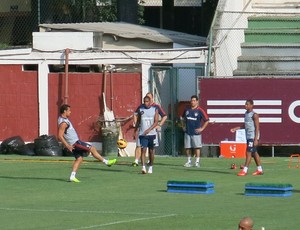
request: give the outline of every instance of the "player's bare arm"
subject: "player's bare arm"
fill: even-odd
[[[259,145],[258,144],[259,134],[259,115],[255,113],[253,116],[253,118],[255,129],[254,145],[255,146]]]
[[[59,125],[58,134],[58,138],[67,149],[72,152],[73,148],[73,146],[69,145],[66,141],[64,137],[64,134],[66,129],[68,125],[64,122]]]
[[[230,129],[231,132],[233,133],[240,129],[244,129],[244,125],[240,125],[242,126],[238,126]]]
[[[195,130],[197,132],[195,133],[200,133],[204,131],[209,123],[209,120],[205,121],[203,125],[201,125],[203,126]]]

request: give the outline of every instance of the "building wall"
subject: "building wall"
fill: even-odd
[[[0,114],[0,141],[10,137],[18,135],[22,137],[24,141],[33,141],[38,135],[38,126],[39,122],[38,113],[38,90],[37,86],[38,82],[38,76],[36,71],[22,71],[22,65],[0,65]]]
[[[96,142],[101,142],[100,128],[97,123],[99,116],[103,115],[103,99],[102,95],[104,88],[104,78],[102,73],[69,73],[68,102],[71,106],[72,114],[70,119],[78,132],[81,139],[85,141]],[[106,101],[107,107],[113,111],[116,118],[126,118],[132,115],[137,106],[141,103],[142,93],[141,73],[106,73]],[[65,74],[59,73],[49,73],[49,133],[56,135],[57,133],[57,118],[59,114],[59,106],[64,102],[65,92]],[[129,128],[133,120],[129,120],[122,123],[122,127],[125,137],[128,141],[132,140],[132,134],[133,130]]]
[[[43,123],[39,117],[38,88],[38,75],[37,71],[22,71],[22,65],[0,65],[0,78],[1,82],[0,87],[0,142],[12,136],[21,136],[25,142],[31,142],[40,135],[48,133],[39,134],[39,122]],[[96,142],[101,142],[100,128],[97,124],[98,116],[103,114],[103,99],[102,95],[103,89],[103,73],[69,73],[69,92],[68,103],[72,108],[72,114],[71,119],[79,134],[81,139],[85,141]],[[141,73],[108,73],[106,76],[106,98],[107,106],[113,110],[116,118],[123,118],[130,117],[136,108],[141,103],[142,93]],[[50,73],[48,78],[49,112],[49,135],[57,135],[57,118],[59,114],[59,107],[64,102],[65,90],[65,73]],[[122,123],[122,128],[126,139],[131,140],[133,131],[130,127],[132,119]]]

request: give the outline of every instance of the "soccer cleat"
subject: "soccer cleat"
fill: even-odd
[[[241,171],[236,175],[239,176],[246,176],[248,174],[246,172],[242,170],[243,171]]]
[[[192,167],[192,166],[191,162],[186,162],[184,165],[184,167]]]
[[[200,164],[201,163],[197,162],[195,163],[195,167],[200,168]]]
[[[142,169],[142,174],[147,174],[146,169]]]
[[[110,167],[116,163],[118,161],[115,159],[111,159],[113,160],[108,160],[107,165],[109,167]]]
[[[138,163],[134,162],[132,164],[133,167],[137,167],[138,165]]]
[[[70,182],[80,183],[78,182],[80,182],[75,176],[74,178],[70,178]]]
[[[263,175],[263,171],[256,170],[254,173],[252,173],[253,176],[262,175]]]

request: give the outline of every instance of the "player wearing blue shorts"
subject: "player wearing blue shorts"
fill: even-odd
[[[159,115],[161,118],[161,120],[156,127],[157,132],[156,137],[154,141],[155,143],[155,147],[159,147],[159,143],[158,132],[160,132],[162,127],[167,119],[167,115],[163,108],[159,105],[153,102],[153,94],[150,92],[149,92],[145,95],[148,96],[150,98],[150,102],[151,106],[153,106],[157,108]],[[135,157],[135,161],[131,164],[134,166],[138,166],[139,160],[141,156],[141,147],[140,143],[139,138],[137,138],[136,142]],[[137,130],[138,128],[139,127],[135,127],[137,122],[137,115],[139,115],[135,112],[134,114],[133,125]],[[155,152],[155,149],[154,150]]]
[[[159,117],[157,107],[153,106],[151,106],[151,100],[149,96],[145,96],[143,100],[144,104],[140,105],[136,111],[136,112],[138,116],[138,136],[141,146],[141,157],[142,169],[142,173],[145,174],[147,173],[146,168],[146,152],[148,148],[149,160],[149,166],[148,173],[152,173],[154,160],[154,151],[155,143],[154,141],[156,137],[156,129],[155,129],[158,123],[158,119]]]
[[[58,138],[62,143],[69,151],[73,153],[75,160],[73,164],[72,172],[70,176],[70,182],[81,182],[76,178],[76,174],[79,167],[83,160],[83,154],[87,152],[91,152],[91,153],[95,158],[104,163],[108,166],[110,166],[116,163],[116,159],[108,160],[104,159],[98,152],[95,147],[87,143],[80,140],[76,131],[71,122],[68,118],[69,118],[71,114],[71,110],[69,105],[63,104],[60,108],[60,116],[58,119]]]
[[[255,175],[261,175],[263,174],[263,170],[261,164],[260,157],[257,151],[257,148],[259,140],[260,133],[259,128],[259,115],[253,111],[253,109],[254,105],[253,100],[247,100],[245,104],[245,109],[246,109],[244,121],[244,125],[237,127],[231,129],[231,132],[234,132],[239,129],[245,129],[247,142],[247,148],[245,165],[243,169],[236,175],[241,176],[246,176],[248,171],[249,166],[251,161],[251,157],[253,157],[257,166],[257,170],[251,175],[257,176]]]
[[[182,115],[184,123],[183,124],[183,128],[185,132],[184,135],[184,146],[186,151],[187,159],[188,157],[187,162],[183,165],[186,167],[191,167],[192,165],[192,159],[191,161],[192,153],[192,148],[194,154],[196,158],[195,165],[196,167],[200,167],[200,155],[202,144],[201,134],[205,129],[209,123],[209,118],[205,111],[198,105],[199,101],[198,96],[194,95],[191,98],[190,104],[190,108],[186,109]],[[202,126],[202,122],[203,120],[203,124]]]

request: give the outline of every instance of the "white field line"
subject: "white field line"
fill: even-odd
[[[6,208],[0,207],[0,210],[9,211],[15,211],[36,212],[55,212],[76,213],[90,213],[107,214],[111,214],[132,215],[158,215],[158,216],[139,218],[126,220],[122,221],[118,221],[96,225],[88,226],[77,228],[68,229],[68,230],[72,230],[89,229],[96,228],[113,225],[125,223],[135,222],[138,221],[156,219],[161,218],[165,218],[170,217],[178,215],[176,214],[161,215],[158,213],[131,213],[125,212],[127,213],[122,212],[106,211],[101,211],[81,210],[64,210],[44,209],[32,209],[12,208]]]
[[[162,214],[160,213],[145,213],[137,212],[139,213],[131,212],[124,212],[106,211],[102,211],[84,210],[72,210],[54,209],[33,209],[15,208],[8,208],[0,207],[0,210],[9,211],[16,211],[35,212],[55,212],[74,213],[83,213],[106,214],[112,214],[131,215],[154,215],[156,216]],[[175,214],[169,214],[172,215],[177,215]]]
[[[169,217],[176,216],[176,214],[171,214],[167,215],[153,217],[150,217],[140,218],[128,220],[112,222],[98,225],[95,225],[83,227],[71,229],[67,229],[70,230],[74,230],[89,229],[102,227],[107,226],[119,224],[134,222],[139,221],[155,219],[161,218],[165,218]]]

